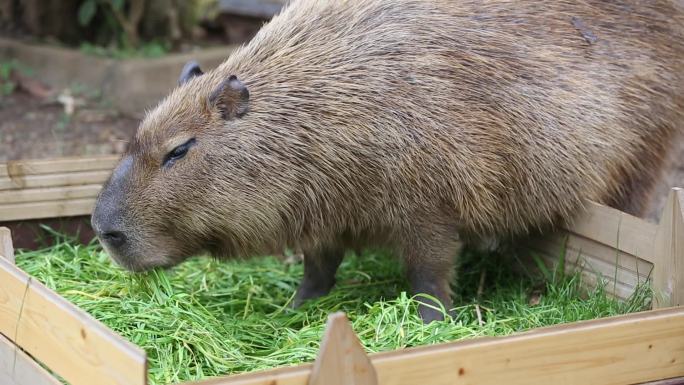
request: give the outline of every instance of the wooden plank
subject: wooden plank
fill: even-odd
[[[104,170],[113,170],[120,157],[118,156],[98,156],[94,157],[83,157],[61,158],[34,160],[24,160],[10,161],[5,164],[0,164],[0,178],[13,176],[18,177],[29,175],[48,174],[85,171]]]
[[[185,382],[175,385],[306,385],[312,369],[313,365],[309,364],[304,364],[295,366],[275,369],[258,372],[221,377],[191,382]],[[429,385],[421,381],[421,384]]]
[[[358,339],[344,313],[338,312],[329,316],[319,352],[307,385],[378,385],[377,378],[374,368],[365,352],[364,348]]]
[[[655,242],[655,253],[659,258],[655,265],[653,284],[655,295],[654,307],[658,308],[663,307],[684,305],[684,190],[676,188],[671,191],[662,215]]]
[[[404,384],[419,383],[422,378],[431,378],[430,385],[466,383],[491,384],[553,384],[557,383],[590,385],[629,384],[684,375],[684,309],[671,309],[666,311],[639,313],[615,318],[572,324],[537,330],[509,338],[467,342],[459,346],[433,346],[413,355],[410,360],[401,354],[390,354],[373,362],[379,374],[381,384]]]
[[[0,334],[0,384],[5,385],[61,385],[61,383],[42,367],[9,340]]]
[[[589,265],[585,266],[584,263],[577,267],[581,273],[583,287],[587,289],[594,289],[601,281],[603,284],[607,294],[615,297],[621,300],[626,300],[633,294],[636,287],[636,278],[635,276],[631,283],[626,283],[614,280],[612,276],[605,275],[600,272],[595,270],[593,266]],[[550,267],[555,267],[558,260],[557,257],[552,257],[548,255],[540,255],[540,256],[545,264]],[[566,272],[573,272],[576,267],[567,265],[566,266]],[[529,263],[529,268],[535,269],[537,264]]]
[[[637,256],[649,262],[653,262],[653,244],[658,226],[641,219],[612,208],[595,203],[589,202],[585,211],[571,226],[565,227],[569,232],[577,234],[617,249],[629,254]]]
[[[30,175],[11,177],[0,177],[0,190],[7,190],[27,188],[33,188],[80,185],[101,184],[105,182],[111,174],[112,170],[97,170],[91,171],[51,174]]]
[[[551,268],[555,268],[561,255],[565,252],[565,271],[569,273],[580,271],[582,275],[583,284],[590,288],[594,288],[602,279],[607,293],[623,300],[627,299],[632,295],[638,284],[647,282],[653,275],[654,265],[651,263],[593,240],[574,234],[560,232],[544,239],[531,241],[528,247]],[[536,270],[537,266],[532,258],[525,258],[524,262],[527,268]]]
[[[370,357],[377,373],[380,385],[446,385],[465,384],[494,385],[546,385],[550,384],[623,385],[684,376],[684,308],[671,308],[616,317],[543,328],[507,337],[487,338],[403,350],[375,355]],[[285,369],[221,378],[193,383],[200,385],[306,385],[312,369],[310,365]]]
[[[11,235],[11,231],[5,227],[0,227],[0,258],[4,258],[13,264],[15,260],[14,251]]]
[[[620,274],[629,274],[634,276],[638,273],[641,278],[645,278],[652,274],[653,267],[653,263],[647,261],[633,255],[618,250],[596,241],[575,234],[565,233],[558,233],[541,240],[535,240],[533,244],[535,249],[539,250],[552,257],[558,258],[564,251],[567,265],[575,264],[578,258],[586,261],[590,264],[600,266],[606,266],[605,273],[611,277],[618,273],[618,279],[622,279]],[[629,282],[633,281],[630,277]]]
[[[22,271],[3,259],[0,259],[0,333],[5,334],[16,344],[62,377],[72,385],[91,385],[95,382],[99,385],[146,385],[146,353],[125,340],[78,308],[30,277]]]
[[[68,199],[87,198],[96,198],[103,185],[100,184],[94,184],[90,185],[68,186],[12,190],[0,190],[0,206],[17,203],[23,203],[49,201],[55,201]]]
[[[0,205],[0,221],[7,221],[48,218],[77,216],[82,215],[90,215],[95,203],[95,198],[88,198],[84,199],[79,199],[28,203],[24,203],[5,205]]]

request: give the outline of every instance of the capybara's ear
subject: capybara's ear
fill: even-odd
[[[209,98],[209,103],[212,108],[218,109],[221,113],[223,118],[227,120],[242,116],[247,113],[248,109],[249,96],[249,92],[247,88],[235,75],[231,75],[229,78],[221,82],[218,86],[211,94]]]
[[[192,60],[185,64],[181,72],[180,76],[178,80],[178,84],[181,85],[185,83],[195,77],[203,74],[203,71],[200,69],[199,65],[196,61]]]

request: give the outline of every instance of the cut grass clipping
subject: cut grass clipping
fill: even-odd
[[[647,285],[642,285],[628,301],[620,303],[610,298],[601,287],[589,293],[582,292],[579,275],[566,276],[545,270],[543,278],[514,272],[518,260],[500,255],[479,255],[473,252],[465,252],[459,265],[454,297],[458,316],[447,321],[423,325],[417,314],[415,301],[406,294],[408,289],[399,264],[393,259],[378,253],[367,252],[360,256],[348,256],[338,272],[338,284],[331,294],[296,310],[288,308],[302,273],[302,264],[287,264],[275,258],[258,258],[242,261],[218,262],[208,258],[196,258],[172,270],[132,275],[115,266],[96,243],[86,246],[58,235],[56,246],[36,251],[19,251],[16,263],[27,272],[147,352],[151,384],[164,384],[301,363],[315,359],[328,313],[344,310],[368,352],[376,352],[483,336],[497,336],[553,324],[596,318],[644,310],[651,295]]]

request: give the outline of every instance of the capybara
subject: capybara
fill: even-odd
[[[195,62],[184,66],[178,86],[146,116],[96,203],[92,223],[107,252],[121,265],[133,271],[176,265],[191,255],[207,252],[221,258],[276,253],[287,247],[304,251],[304,276],[295,298],[297,303],[326,294],[335,282],[334,276],[346,249],[370,246],[387,249],[403,261],[413,292],[430,294],[449,309],[453,261],[463,242],[477,243],[484,239],[510,239],[572,220],[587,200],[599,201],[639,216],[669,148],[684,122],[684,12],[680,3],[665,1],[620,1],[370,0],[295,0],[218,68],[204,73]],[[426,322],[443,317],[433,302],[424,298],[418,312]]]

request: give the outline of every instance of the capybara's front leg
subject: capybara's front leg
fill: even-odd
[[[300,306],[304,301],[317,298],[328,294],[336,282],[335,277],[336,272],[344,256],[344,248],[330,247],[317,251],[304,251],[304,276],[297,290],[293,304],[294,308]]]
[[[449,312],[452,306],[450,283],[453,275],[454,259],[462,248],[462,244],[447,233],[441,234],[437,231],[427,231],[425,236],[419,236],[410,244],[406,245],[407,249],[404,252],[407,274],[413,295],[425,294],[438,300],[440,304],[429,298],[420,295],[416,298],[420,303],[418,310],[423,322],[427,324],[433,321],[439,321],[444,319],[443,309]]]

